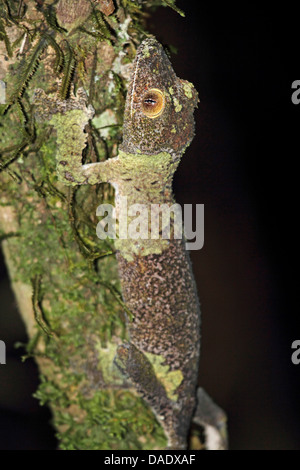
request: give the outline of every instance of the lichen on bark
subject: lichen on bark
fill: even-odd
[[[103,202],[112,202],[114,194],[109,184],[67,187],[58,181],[55,162],[56,146],[55,130],[36,115],[34,108],[34,92],[39,88],[64,100],[81,86],[86,90],[89,102],[95,110],[95,122],[86,127],[87,146],[83,156],[85,164],[100,161],[116,155],[122,132],[122,118],[129,70],[137,46],[145,34],[144,8],[154,3],[117,0],[112,8],[111,2],[93,2],[82,0],[67,15],[68,1],[18,2],[7,0],[0,5],[0,57],[6,60],[1,61],[0,80],[6,84],[6,100],[1,106],[0,149],[1,190],[0,225],[3,248],[12,284],[29,337],[26,354],[35,356],[40,369],[41,383],[35,394],[42,404],[50,405],[53,415],[53,423],[62,449],[142,449],[165,448],[166,441],[162,430],[148,406],[131,389],[112,362],[113,353],[126,337],[124,308],[121,297],[113,246],[106,241],[100,241],[96,235],[96,207]],[[155,1],[156,5],[168,3],[174,2]]]

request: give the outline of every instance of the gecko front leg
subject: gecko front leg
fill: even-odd
[[[114,167],[117,166],[116,159],[110,159],[103,162],[82,165],[82,153],[86,146],[87,136],[85,128],[94,115],[94,110],[92,106],[86,104],[87,100],[87,96],[83,88],[79,88],[76,95],[72,94],[68,100],[61,100],[56,97],[50,97],[41,89],[35,89],[34,101],[38,116],[44,119],[48,119],[50,124],[55,128],[57,135],[56,170],[60,181],[68,185],[95,184],[103,182],[108,182],[116,172]]]

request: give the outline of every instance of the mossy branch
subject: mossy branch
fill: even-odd
[[[125,310],[130,322],[133,318],[132,311],[124,304],[119,288],[114,251],[107,242],[96,239],[96,208],[99,202],[112,202],[113,192],[104,185],[87,189],[80,187],[71,202],[68,189],[58,181],[55,165],[56,143],[55,131],[35,113],[34,96],[36,88],[42,88],[50,99],[57,97],[62,101],[69,99],[70,91],[82,87],[88,92],[89,104],[94,106],[96,119],[85,130],[93,133],[93,144],[89,146],[88,162],[104,161],[109,157],[114,157],[121,139],[121,119],[126,89],[126,77],[123,71],[133,58],[136,47],[145,36],[145,7],[151,7],[153,2],[149,0],[140,3],[122,0],[114,2],[115,9],[108,16],[99,10],[97,2],[87,8],[88,16],[73,28],[60,20],[68,17],[69,11],[58,10],[66,1],[48,2],[1,0],[0,5],[0,53],[8,57],[0,79],[7,84],[8,96],[1,119],[0,136],[0,169],[3,203],[0,207],[1,238],[14,289],[29,336],[27,355],[35,355],[40,368],[41,383],[36,395],[42,403],[48,403],[52,410],[54,425],[59,436],[61,449],[143,449],[164,448],[166,441],[161,427],[144,401],[131,393],[130,384],[126,383],[113,365],[113,358],[118,346],[125,335]],[[162,5],[168,2],[157,0],[156,4]],[[116,73],[116,63],[121,65]]]

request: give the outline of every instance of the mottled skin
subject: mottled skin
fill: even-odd
[[[200,347],[200,310],[189,257],[183,240],[175,240],[171,232],[170,240],[116,240],[116,247],[123,297],[134,317],[128,322],[129,342],[119,347],[115,362],[149,404],[165,431],[168,441],[168,448],[185,450],[191,421],[196,408],[196,388]],[[85,126],[93,114],[93,109],[85,105],[85,96],[83,90],[78,90],[77,96],[65,101],[54,100],[48,97],[39,89],[36,94],[36,102],[41,114],[52,116],[51,122],[57,130],[57,169],[60,180],[72,185],[90,183],[110,182],[116,189],[116,212],[118,217],[121,196],[126,196],[128,205],[140,203],[149,205],[155,203],[172,205],[174,201],[172,190],[172,180],[182,155],[194,136],[194,123],[193,112],[198,100],[196,92],[192,84],[177,77],[161,45],[155,39],[147,38],[139,47],[127,96],[124,117],[123,141],[118,157],[99,163],[82,165],[82,151],[86,144]],[[205,426],[209,412],[204,413],[199,401],[212,403],[203,391],[198,393],[197,422]],[[156,110],[157,102],[156,97],[164,103],[161,111],[151,118],[151,109]],[[216,426],[223,427],[224,416],[222,415]]]
[[[134,320],[128,325],[131,344],[119,348],[119,354],[122,358],[123,368],[132,379],[138,390],[149,403],[164,427],[171,448],[186,448],[188,431],[195,404],[196,387],[200,344],[200,313],[196,290],[189,258],[182,240],[170,240],[168,246],[164,248],[160,254],[135,254],[134,259],[129,261],[119,252],[117,256],[124,300],[134,315]],[[134,66],[133,78],[131,82],[126,103],[122,150],[132,154],[142,153],[149,156],[149,170],[140,176],[138,181],[130,185],[129,192],[122,184],[122,195],[130,194],[134,185],[139,183],[132,200],[143,203],[162,203],[173,204],[172,184],[173,174],[177,165],[170,164],[164,174],[155,174],[151,169],[151,156],[164,151],[171,155],[174,162],[180,159],[182,153],[193,137],[194,127],[193,111],[197,101],[197,95],[193,88],[190,97],[186,96],[182,81],[177,78],[163,49],[154,39],[148,39],[142,43],[138,51]],[[140,368],[139,361],[140,352],[161,355],[170,371],[181,371],[183,378],[176,392],[178,399],[170,401],[163,386],[158,386],[152,370],[145,374],[145,365]],[[141,111],[141,102],[146,91],[153,88],[163,91],[166,103],[163,113],[155,119],[150,119]]]
[[[127,96],[124,119],[122,151],[133,154],[140,153],[151,155],[164,151],[174,155],[174,159],[179,158],[194,136],[194,123],[193,112],[198,100],[197,93],[192,84],[177,77],[168,58],[160,44],[154,39],[147,39],[139,46],[134,64],[134,69]],[[150,119],[144,115],[141,108],[143,100],[148,90],[155,88],[161,90],[165,97],[166,105],[162,114],[157,119]]]
[[[129,262],[119,254],[118,259],[124,299],[134,315],[134,321],[129,324],[130,344],[119,348],[125,371],[133,380],[138,390],[152,407],[165,430],[169,440],[169,446],[176,449],[185,448],[188,430],[195,405],[196,386],[200,343],[200,326],[199,311],[194,282],[191,272],[189,260],[182,243],[176,240],[170,242],[170,247],[159,255],[155,254],[142,257],[135,256],[134,261]],[[145,367],[137,367],[140,352],[158,355],[164,357],[164,364],[169,366],[169,371],[182,371],[182,381],[176,391],[177,398],[171,401],[163,387],[156,387],[154,380],[155,374],[149,372],[145,375]]]

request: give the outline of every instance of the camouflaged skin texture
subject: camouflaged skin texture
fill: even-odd
[[[169,446],[176,448],[185,448],[187,436],[192,415],[194,410],[200,345],[200,316],[196,290],[188,254],[185,250],[183,240],[171,240],[169,248],[159,255],[155,254],[143,257],[135,256],[134,261],[129,262],[119,254],[118,260],[124,300],[134,316],[134,320],[129,324],[130,343],[134,348],[127,347],[126,370],[139,391],[154,410],[166,432],[169,439]],[[182,374],[182,380],[176,391],[176,398],[172,400],[166,396],[166,392],[163,387],[155,385],[151,379],[151,374],[147,367],[139,365],[135,348],[140,352],[162,356],[164,360],[163,364],[168,366],[168,372],[179,370]],[[124,349],[120,348],[119,352],[124,355]]]
[[[117,364],[131,379],[135,386],[152,408],[165,430],[168,440],[169,448],[180,449],[186,448],[188,431],[195,406],[197,377],[200,347],[200,309],[189,256],[185,249],[184,240],[175,240],[171,238],[161,253],[133,254],[133,260],[123,256],[121,251],[117,254],[123,297],[135,319],[128,324],[130,343],[119,347]],[[149,167],[152,156],[162,152],[167,152],[172,155],[173,161],[178,161],[194,135],[194,123],[193,112],[197,102],[197,93],[191,84],[176,77],[169,60],[160,44],[153,38],[143,41],[138,50],[134,65],[134,70],[126,102],[122,151],[135,154],[137,162],[141,153],[145,162],[149,157]],[[155,196],[149,191],[143,183],[147,178],[147,174],[141,174],[134,182],[135,188],[140,191],[136,198],[150,204],[158,201],[172,205],[174,201],[171,186],[174,171],[171,171],[164,184],[161,180]],[[165,99],[165,108],[161,115],[154,119],[145,116],[142,109],[143,98],[149,89],[157,89],[163,92]],[[165,368],[163,373],[155,370],[155,357],[158,357]],[[169,384],[172,374],[177,375],[177,388]],[[169,385],[174,393],[170,394]]]

